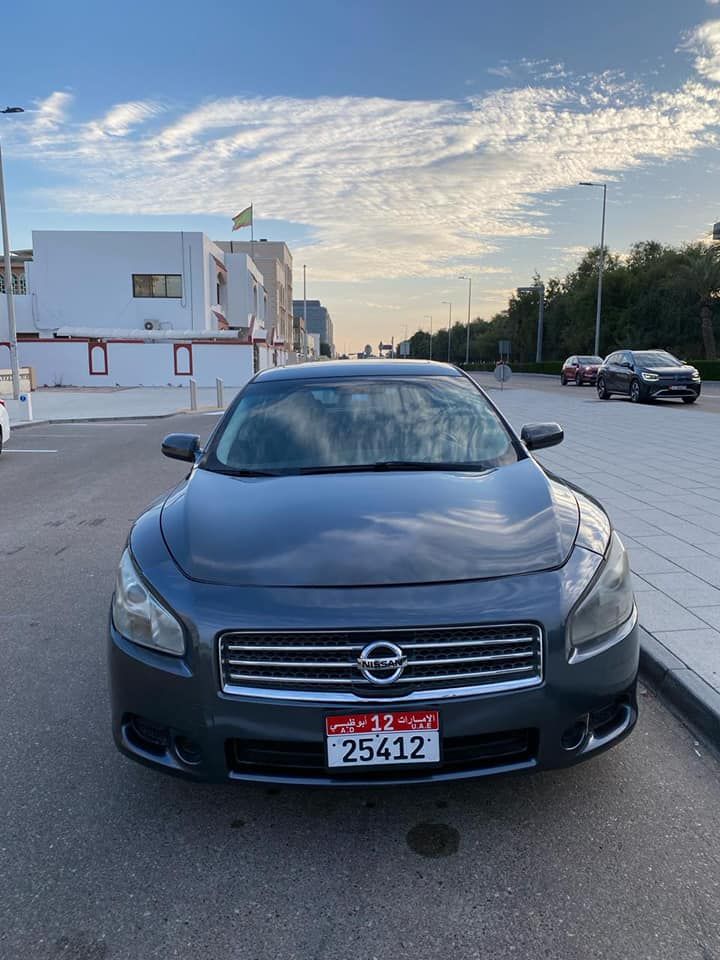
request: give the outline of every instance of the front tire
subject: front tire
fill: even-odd
[[[691,404],[695,403],[698,399],[698,395],[694,396],[682,397],[682,399],[683,403],[687,404]]]
[[[610,393],[607,391],[605,381],[603,377],[599,377],[597,381],[597,392],[598,398],[602,400],[606,400],[610,399]]]
[[[561,374],[560,378],[560,382],[561,386],[566,386],[567,384],[567,380],[565,375]]]
[[[638,380],[634,379],[630,385],[630,393],[629,393],[631,402],[636,403],[641,403],[643,399],[642,394],[640,383]]]

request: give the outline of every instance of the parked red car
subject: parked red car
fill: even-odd
[[[574,355],[566,359],[561,370],[560,381],[563,386],[570,382],[574,383],[578,386],[585,384],[596,385],[598,368],[603,363],[602,358],[595,356]]]

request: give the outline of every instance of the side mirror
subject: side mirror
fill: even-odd
[[[622,366],[628,369],[632,370],[633,368],[633,364],[629,361],[623,361]]]
[[[186,434],[170,434],[163,439],[161,448],[163,455],[169,458],[189,462],[194,462],[200,450],[199,436]]]
[[[521,434],[521,439],[529,451],[553,446],[562,442],[564,438],[564,432],[561,426],[556,423],[551,422],[545,423],[526,424],[522,427]]]

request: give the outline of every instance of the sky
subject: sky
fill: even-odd
[[[679,244],[705,237],[720,214],[720,3],[707,0],[606,0],[602,5],[580,0],[465,0],[314,0],[260,4],[197,2],[97,4],[35,0],[20,30],[2,36],[0,64],[0,105],[22,105],[26,114],[0,117],[12,248],[30,247],[32,229],[201,229],[213,239],[231,239],[231,217],[253,202],[256,238],[285,239],[294,255],[295,297],[302,297],[302,264],[307,264],[308,298],[321,299],[331,311],[340,352],[401,338],[416,329],[447,324],[450,300],[455,321],[467,319],[468,275],[473,279],[472,316],[492,317],[518,285],[567,273],[588,247],[599,242],[602,191],[577,186],[580,179],[608,182],[607,245],[621,253],[639,239]]]

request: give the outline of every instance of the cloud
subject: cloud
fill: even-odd
[[[36,108],[28,110],[31,115],[31,127],[33,132],[37,134],[43,131],[52,131],[62,124],[65,119],[69,106],[72,101],[72,96],[64,92],[54,92],[44,100],[39,101]]]
[[[710,20],[700,25],[688,33],[680,49],[686,50],[697,55],[694,62],[695,70],[705,79],[720,84],[720,20]],[[713,0],[715,4],[720,0]]]
[[[7,148],[44,166],[47,179],[55,170],[63,175],[59,184],[36,191],[36,201],[53,210],[104,215],[215,215],[228,218],[252,199],[257,219],[285,220],[306,227],[306,248],[293,245],[297,261],[311,263],[314,280],[347,282],[418,277],[455,278],[463,272],[483,273],[485,257],[500,250],[508,239],[548,235],[554,195],[584,179],[614,180],[633,169],[683,158],[715,142],[720,132],[720,88],[695,79],[669,91],[655,91],[618,73],[567,77],[562,65],[540,60],[524,66],[544,73],[547,79],[457,100],[398,100],[376,97],[224,97],[182,108],[146,100],[112,105],[96,118],[80,123],[67,116],[70,96],[57,92],[43,101],[33,125],[13,125]],[[709,51],[717,30],[699,26],[692,42]],[[704,61],[713,54],[702,52],[701,76],[713,78]]]
[[[503,78],[509,78],[513,76],[513,70],[509,65],[505,64],[497,67],[491,67],[487,69],[487,73],[491,75]]]

